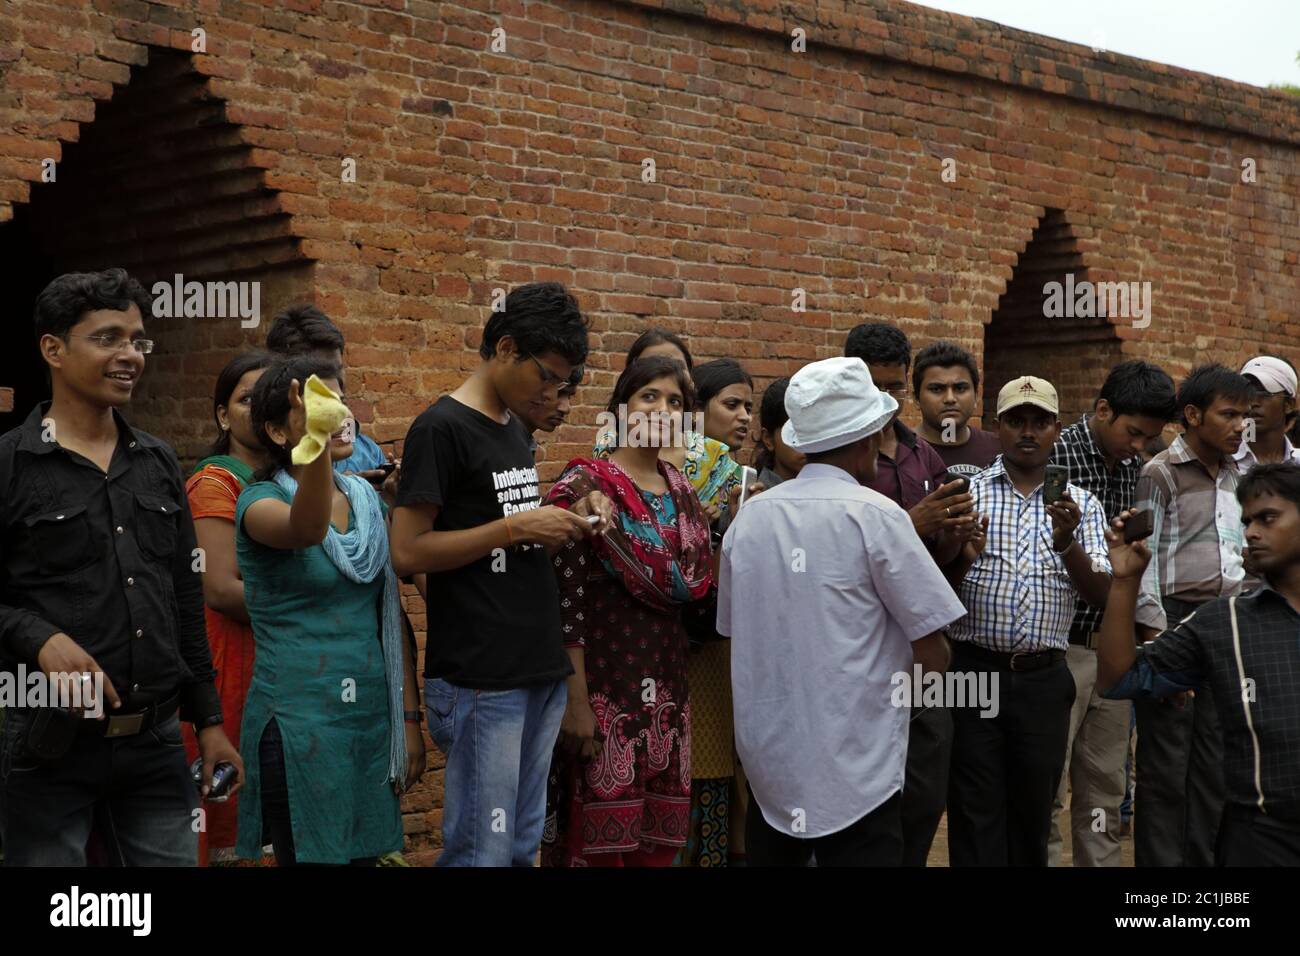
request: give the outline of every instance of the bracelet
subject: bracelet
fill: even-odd
[[[1052,549],[1055,554],[1059,555],[1063,555],[1070,550],[1071,547],[1076,543],[1075,539],[1071,538],[1071,539],[1064,548],[1058,551],[1054,548]]]
[[[508,516],[504,516],[503,519],[505,526],[508,542],[508,546],[513,547],[513,540],[508,520]]]

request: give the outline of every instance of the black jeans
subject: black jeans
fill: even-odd
[[[988,664],[970,657],[961,642],[955,644],[953,672],[984,672],[997,678],[997,716],[985,717],[974,707],[953,708],[954,735],[948,797],[948,823],[951,866],[1045,866],[1055,794],[1063,768],[1070,714],[1076,691],[1074,680],[1064,659],[1035,671],[992,670]]]
[[[1280,821],[1250,807],[1230,805],[1224,811],[1219,831],[1216,861],[1219,866],[1230,867],[1283,866],[1292,867],[1300,866],[1300,821]]]
[[[751,789],[749,793],[750,805],[745,831],[747,862],[749,867],[776,866],[806,867],[815,854],[818,867],[875,866],[900,866],[902,858],[902,844],[900,814],[901,791],[859,820],[842,830],[823,837],[801,838],[779,831],[767,823]]]
[[[277,866],[293,866],[336,865],[299,863],[297,860],[291,820],[289,795],[282,736],[277,723],[273,717],[265,728],[259,746],[259,766],[261,781],[261,804],[264,840],[268,837],[273,847]],[[351,866],[375,866],[376,857],[351,860]]]
[[[30,723],[29,712],[7,711],[0,740],[0,824],[6,866],[86,866],[86,847],[93,828],[100,838],[108,866],[193,866],[197,865],[198,833],[195,814],[199,796],[188,771],[178,717],[174,714],[153,728],[128,737],[110,738],[79,732],[67,753],[50,763],[39,763],[28,755],[23,744]]]
[[[902,792],[901,819],[903,846],[903,865],[924,867],[945,808],[953,740],[953,719],[947,707],[914,708],[910,722],[904,787]]]
[[[1194,696],[1180,707],[1172,700],[1135,700],[1137,734],[1136,757],[1138,787],[1135,794],[1134,831],[1135,865],[1140,866],[1212,866],[1216,859],[1216,840],[1225,802],[1222,735],[1217,709],[1209,686],[1196,687]],[[1166,597],[1162,602],[1171,626],[1194,611],[1198,605]]]

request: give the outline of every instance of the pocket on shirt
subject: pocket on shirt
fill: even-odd
[[[81,570],[94,562],[98,555],[90,530],[86,504],[64,508],[27,518],[26,524],[37,563],[43,574],[60,575]]]
[[[181,508],[178,503],[166,496],[137,493],[135,497],[137,506],[137,540],[142,551],[151,558],[160,561],[170,561],[174,556],[178,533],[177,524]]]

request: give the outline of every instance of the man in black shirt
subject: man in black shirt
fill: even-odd
[[[8,865],[84,865],[87,838],[98,820],[110,862],[120,865],[195,865],[197,857],[196,798],[182,748],[179,720],[194,723],[204,763],[204,793],[218,761],[231,762],[242,781],[242,762],[225,735],[206,634],[193,526],[175,454],[162,441],[130,428],[117,410],[128,403],[153,343],[144,338],[143,314],[150,310],[146,291],[121,269],[67,275],[51,281],[35,303],[36,335],[51,376],[53,400],[34,409],[24,424],[0,437],[0,670],[7,677],[40,669],[51,697],[74,680],[88,688],[81,717],[63,708],[32,705],[7,710],[0,744],[0,825]]]
[[[603,495],[581,501],[573,510],[540,506],[539,483],[528,430],[548,424],[558,412],[557,395],[587,356],[587,328],[575,300],[557,283],[535,283],[514,289],[485,325],[480,350],[483,362],[469,379],[417,417],[404,440],[402,475],[391,525],[392,561],[397,574],[426,572],[431,625],[425,660],[425,699],[432,740],[446,756],[442,866],[533,866],[541,842],[549,760],[566,710],[566,680],[572,669],[561,638],[559,598],[548,550],[602,529],[611,512]],[[595,528],[582,516],[599,514]]]
[[[1226,866],[1300,865],[1300,694],[1300,555],[1300,464],[1279,463],[1256,466],[1239,484],[1237,494],[1253,569],[1264,577],[1266,583],[1248,594],[1213,599],[1139,649],[1134,646],[1135,607],[1150,553],[1145,543],[1123,544],[1118,533],[1108,532],[1113,578],[1097,648],[1098,684],[1110,698],[1161,699],[1201,686],[1210,686],[1223,732],[1223,769],[1228,797],[1219,830],[1215,862]],[[1132,510],[1114,523],[1120,528]]]

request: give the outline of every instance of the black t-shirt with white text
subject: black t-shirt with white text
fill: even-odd
[[[475,689],[507,689],[557,681],[572,672],[561,638],[558,592],[550,559],[541,545],[520,545],[495,551],[458,569],[427,574],[427,634],[424,676]],[[445,395],[414,420],[405,440],[397,505],[434,504],[440,508],[433,527],[438,531],[457,531],[475,527],[540,506],[538,478],[526,431],[516,420],[504,425],[451,397]]]

